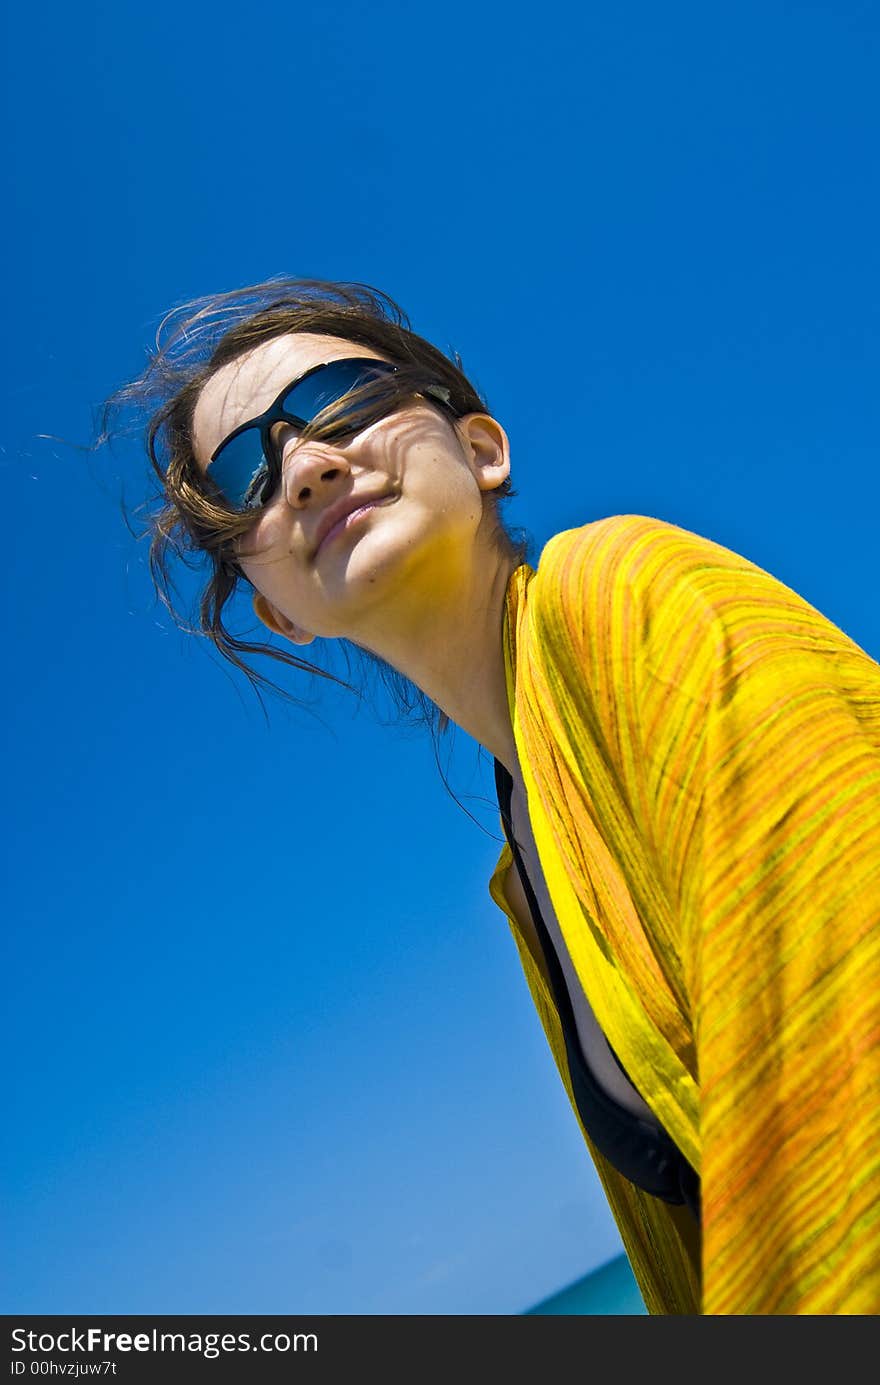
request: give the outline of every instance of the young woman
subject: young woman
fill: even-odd
[[[168,554],[199,550],[209,563],[199,627],[253,682],[265,682],[238,655],[254,651],[330,677],[287,651],[237,640],[223,624],[223,605],[242,582],[263,625],[295,646],[339,639],[414,685],[437,713],[440,731],[453,720],[492,754],[505,844],[488,889],[509,920],[531,993],[650,1313],[866,1314],[880,1307],[880,666],[804,599],[744,558],[698,535],[639,514],[604,518],[553,536],[533,568],[499,512],[511,490],[508,436],[455,361],[416,334],[392,299],[363,285],[276,280],[195,304],[141,377],[110,403],[154,402],[146,446],[164,491],[150,549],[154,578],[165,591]]]

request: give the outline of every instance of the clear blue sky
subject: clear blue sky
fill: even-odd
[[[620,1242],[535,1016],[505,920],[487,893],[501,838],[489,757],[459,731],[447,763],[450,782],[479,827],[446,794],[427,734],[381,725],[377,712],[268,664],[321,718],[269,701],[269,726],[247,684],[154,602],[145,555],[119,514],[148,495],[147,468],[135,440],[88,457],[38,434],[89,442],[100,401],[143,366],[161,316],[176,303],[283,273],[370,282],[397,297],[420,333],[460,355],[511,438],[516,497],[507,514],[542,546],[555,533],[612,513],[647,513],[702,533],[770,569],[880,657],[878,593],[878,8],[865,3],[559,4],[518,11],[501,4],[245,4],[61,5],[9,7],[4,84],[8,141],[2,447],[9,545],[4,586],[6,1118],[3,1311],[42,1313],[519,1313],[619,1253]],[[243,602],[232,626],[256,633]],[[183,571],[180,589],[191,601],[199,581]]]

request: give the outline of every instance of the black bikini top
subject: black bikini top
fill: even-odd
[[[642,1190],[671,1204],[686,1205],[700,1222],[700,1179],[668,1134],[617,1103],[597,1081],[585,1059],[577,1031],[573,1007],[559,958],[544,920],[513,833],[511,810],[513,780],[504,766],[495,759],[495,777],[499,808],[507,837],[526,894],[551,979],[553,996],[562,1026],[572,1087],[581,1121],[592,1143],[616,1170]],[[612,1048],[613,1058],[632,1085],[632,1081]]]

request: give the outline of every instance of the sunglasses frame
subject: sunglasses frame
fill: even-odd
[[[266,499],[260,499],[256,504],[233,506],[239,514],[261,507],[274,493],[281,475],[281,460],[271,438],[271,430],[276,422],[286,422],[300,428],[306,428],[311,421],[282,408],[282,403],[293,390],[314,375],[333,366],[355,364],[377,370],[379,375],[395,375],[403,368],[393,363],[370,357],[344,357],[317,364],[285,385],[268,408],[260,414],[240,425],[224,439],[214,451],[209,461],[207,475],[210,480],[210,467],[229,444],[245,431],[258,430],[260,437],[262,458],[269,470],[262,491],[271,483]],[[448,386],[432,383],[412,392],[429,395],[433,401],[443,406],[454,416],[459,416],[450,401],[451,392]],[[345,391],[323,408],[332,407],[350,391]],[[249,489],[262,463],[254,468]],[[352,431],[352,435],[367,424],[362,423]],[[232,503],[218,485],[228,503]]]

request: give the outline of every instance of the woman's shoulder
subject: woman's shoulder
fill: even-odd
[[[539,638],[573,640],[581,647],[602,644],[622,657],[631,657],[635,648],[668,659],[674,647],[684,641],[691,657],[701,639],[709,659],[714,650],[753,643],[757,633],[769,644],[790,654],[794,647],[817,648],[864,655],[864,651],[803,596],[757,563],[713,540],[675,524],[645,515],[613,515],[558,533],[546,543],[529,590],[529,616]]]
[[[757,570],[747,560],[710,539],[671,522],[647,515],[625,514],[604,517],[557,533],[544,544],[529,592],[536,616],[540,607],[550,609],[561,604],[574,609],[586,602],[604,607],[649,591],[655,599],[680,580],[713,569]]]
[[[708,558],[753,567],[745,558],[711,539],[672,522],[651,516],[636,514],[618,514],[597,519],[580,526],[561,531],[548,540],[541,553],[537,571],[573,563],[600,565],[606,567],[626,565],[637,568],[640,560],[662,552],[666,558],[674,552],[685,558]]]

